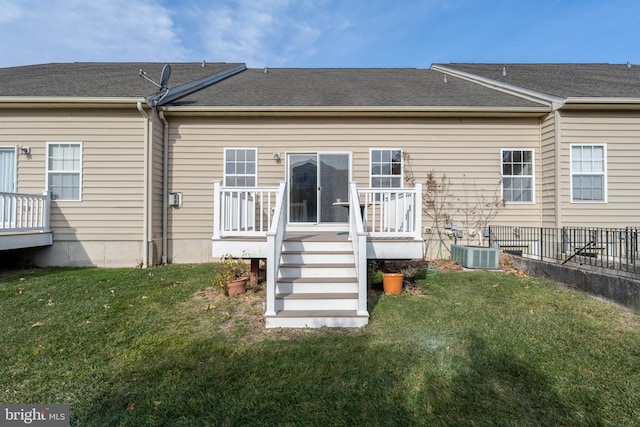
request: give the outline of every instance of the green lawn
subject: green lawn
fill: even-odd
[[[264,330],[260,318],[262,294],[253,292],[238,298],[223,297],[218,289],[208,289],[216,264],[167,266],[151,269],[42,269],[0,272],[0,317],[3,337],[0,346],[0,401],[4,403],[55,403],[71,405],[72,426],[168,426],[285,425],[291,426],[528,425],[640,425],[640,316],[538,279],[495,273],[446,272],[419,283],[419,290],[396,297],[372,294],[370,325],[360,330]]]

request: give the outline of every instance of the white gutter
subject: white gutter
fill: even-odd
[[[565,98],[557,97],[540,92],[501,82],[473,74],[442,66],[432,65],[431,69],[437,71],[447,74],[469,81],[474,82],[489,88],[536,102],[543,103],[551,107],[555,110],[562,107],[565,102]]]
[[[169,142],[169,124],[164,115],[164,111],[159,111],[159,116],[163,124],[163,197],[162,220],[162,243],[161,264],[167,264],[168,260],[168,168],[169,156],[168,152]]]
[[[143,267],[148,267],[149,263],[149,253],[148,249],[149,233],[149,193],[150,195],[149,186],[149,160],[150,156],[149,149],[149,116],[143,108],[142,106],[142,102],[137,102],[137,108],[145,120],[144,133],[144,159],[143,208],[143,234],[142,257],[142,263]]]
[[[45,104],[126,104],[132,105],[136,103],[145,102],[145,97],[85,97],[41,96],[0,96],[0,105],[5,103],[18,104],[35,104],[33,103]]]
[[[640,98],[601,97],[572,97],[567,99],[563,108],[567,109],[584,110],[594,109],[605,110],[636,110],[640,108]]]
[[[162,106],[164,111],[173,115],[246,115],[258,114],[273,115],[279,114],[283,115],[300,114],[351,115],[401,115],[405,116],[412,114],[421,116],[432,115],[459,115],[463,114],[470,115],[527,115],[531,114],[536,115],[549,113],[549,106],[531,107],[486,107],[464,106],[447,107],[419,106],[347,106],[343,107],[329,106]]]
[[[565,104],[640,104],[640,98],[633,98],[611,97],[570,97],[566,99]]]

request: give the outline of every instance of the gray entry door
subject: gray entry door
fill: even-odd
[[[348,209],[344,205],[348,200],[348,184],[350,177],[350,153],[306,153],[304,154],[290,154],[288,158],[289,162],[289,222],[296,223],[341,223],[348,222]]]

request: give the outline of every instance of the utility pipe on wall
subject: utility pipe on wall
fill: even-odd
[[[142,257],[142,263],[143,267],[148,267],[149,263],[148,239],[149,233],[148,227],[149,221],[149,206],[148,208],[149,200],[149,154],[149,116],[143,108],[141,102],[137,102],[137,108],[145,120],[144,133],[144,162],[143,205],[143,234]]]
[[[161,263],[165,265],[168,261],[168,170],[169,156],[168,152],[169,142],[169,124],[164,115],[164,111],[159,111],[159,116],[163,123],[163,192],[162,225],[162,244]]]

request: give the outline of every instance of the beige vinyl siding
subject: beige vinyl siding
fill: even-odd
[[[183,191],[183,208],[170,210],[170,235],[172,239],[210,239],[212,234],[213,212],[213,181],[223,179],[223,148],[228,147],[258,147],[258,186],[277,186],[278,182],[285,179],[286,157],[287,153],[320,152],[352,152],[353,179],[362,187],[369,187],[369,162],[370,148],[401,148],[411,156],[413,171],[417,180],[425,180],[428,171],[435,170],[438,177],[445,173],[451,180],[458,199],[462,197],[466,182],[470,194],[473,184],[490,199],[500,182],[500,148],[525,148],[534,150],[536,166],[540,160],[540,132],[538,119],[443,118],[409,119],[343,119],[199,118],[171,117],[170,121],[170,167],[169,174],[171,191]],[[498,219],[501,223],[528,225],[538,225],[540,221],[540,208],[537,204],[510,205],[502,210]],[[536,170],[535,183],[537,201],[540,185],[540,177]],[[282,159],[281,163],[273,160],[273,152],[280,152]],[[464,204],[458,200],[452,200],[457,210]]]
[[[640,225],[640,193],[638,189],[637,174],[640,169],[640,112],[609,112],[571,111],[562,113],[562,146],[561,159],[567,159],[562,162],[561,198],[562,202],[562,225],[614,227],[636,226]],[[570,144],[606,144],[607,177],[607,202],[581,203],[572,203],[570,193]]]
[[[551,113],[541,121],[541,139],[540,168],[541,194],[539,195],[542,209],[542,227],[556,227],[556,190],[558,187],[556,183],[556,158],[555,154],[556,148],[556,143],[555,114]]]
[[[0,110],[0,145],[22,145],[31,147],[31,156],[19,155],[18,174],[18,192],[41,194],[46,188],[46,142],[81,142],[83,164],[81,201],[53,201],[51,205],[51,227],[54,233],[54,242],[69,241],[140,241],[142,234],[142,206],[143,194],[144,122],[139,112],[134,107],[130,110],[75,109],[71,110]]]

